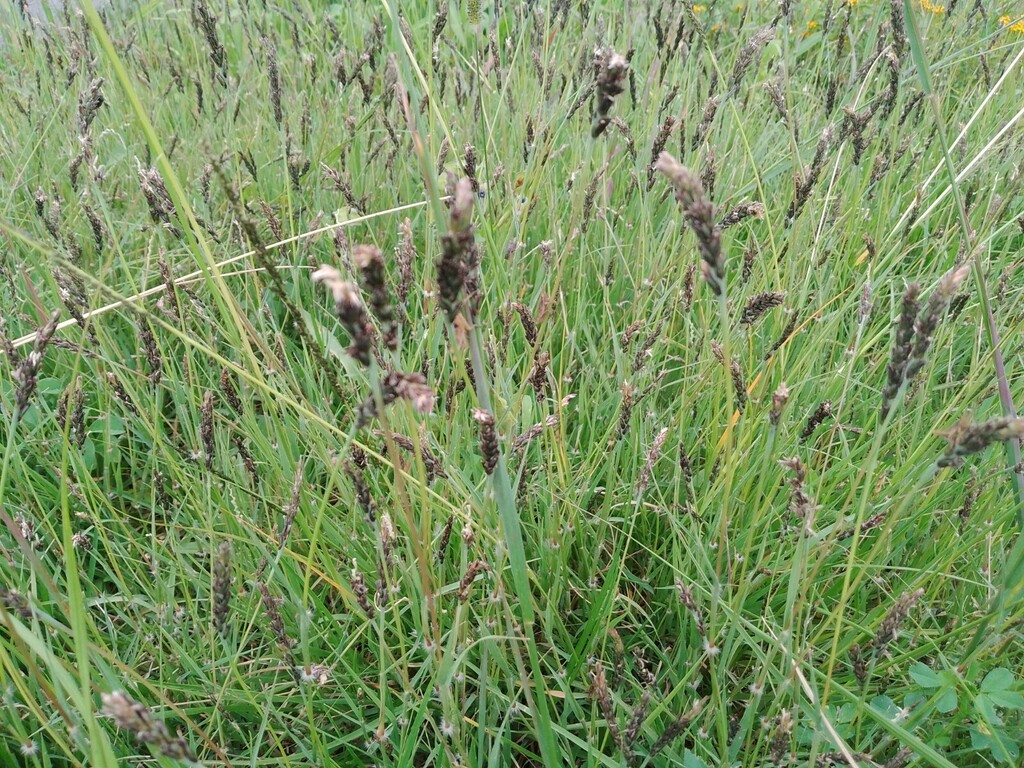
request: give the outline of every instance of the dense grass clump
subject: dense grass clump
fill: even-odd
[[[833,0],[693,4],[687,0],[286,4],[196,0],[50,11],[37,23],[22,2],[0,14],[0,765],[513,766],[1018,765],[1024,741],[1021,626],[1024,621],[1024,473],[1016,408],[1024,399],[1023,17],[1018,1]]]

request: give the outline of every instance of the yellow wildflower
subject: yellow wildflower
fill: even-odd
[[[695,13],[701,13],[705,11],[706,11],[706,6],[702,5],[694,5],[691,10]]]
[[[942,6],[934,4],[928,0],[921,0],[921,9],[937,15],[945,13],[945,6]]]
[[[1024,18],[1021,19],[1011,24],[1012,20],[1010,16],[1004,15],[999,18],[1000,27],[1007,28],[1012,31],[1024,34]]]

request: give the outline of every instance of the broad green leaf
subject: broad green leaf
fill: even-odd
[[[992,703],[996,706],[1006,709],[1016,710],[1017,709],[1024,709],[1024,695],[1015,691],[995,691],[985,695],[992,701]]]
[[[874,697],[871,701],[871,707],[891,721],[896,720],[900,711],[900,707],[888,696],[881,695]]]
[[[1010,670],[1003,667],[992,669],[985,677],[981,685],[981,691],[985,693],[991,693],[997,691],[1005,691],[1009,689],[1014,685],[1015,681],[1014,675]]]
[[[1000,731],[990,731],[979,724],[970,729],[972,747],[978,750],[987,750],[998,760],[1014,765],[1019,757],[1019,746]]]
[[[990,698],[987,694],[979,694],[975,699],[975,707],[978,713],[989,723],[993,725],[1002,725],[1002,720],[994,709],[993,704]]]
[[[911,666],[909,673],[912,679],[920,686],[924,688],[937,688],[941,686],[943,682],[939,674],[923,663],[918,662]]]
[[[958,698],[955,689],[946,689],[940,693],[935,702],[935,709],[941,713],[946,714],[954,711],[957,707]]]

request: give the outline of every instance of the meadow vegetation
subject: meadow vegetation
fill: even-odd
[[[1024,699],[1024,475],[1015,405],[1024,401],[1024,10],[1018,0],[728,0],[523,0],[294,2],[175,0],[56,10],[38,23],[15,1],[0,16],[0,765],[419,766],[1014,766],[1022,759]]]

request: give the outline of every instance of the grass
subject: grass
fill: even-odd
[[[1018,765],[1024,740],[1021,636],[1024,553],[1015,437],[1021,433],[1024,215],[1020,134],[1024,35],[1013,0],[948,3],[807,1],[780,18],[777,3],[409,3],[295,3],[285,11],[248,0],[58,12],[35,30],[12,3],[0,13],[0,446],[0,765],[65,766],[143,764],[507,766]],[[310,276],[324,263],[359,285],[375,319],[354,322]],[[395,373],[422,374],[436,397],[431,414],[394,391]],[[474,229],[461,241],[454,181],[468,174],[480,190],[464,210]],[[696,189],[651,168],[663,149],[694,173]],[[398,305],[397,344],[388,349],[375,289]],[[466,285],[462,262],[447,243],[475,243],[481,266]],[[386,283],[361,266],[360,243],[381,249]],[[373,352],[365,366],[346,351],[361,338]],[[454,284],[439,281],[437,263],[454,257]],[[55,312],[59,323],[47,346],[35,340]],[[480,437],[491,414],[498,441]]]

